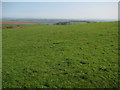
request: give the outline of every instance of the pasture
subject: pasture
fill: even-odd
[[[19,25],[23,28],[6,28],[2,30],[2,78],[3,88],[117,88],[118,86],[118,22],[104,22],[100,23],[94,23],[74,25],[41,25],[43,24]]]

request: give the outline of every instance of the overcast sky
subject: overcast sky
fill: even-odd
[[[55,2],[57,3],[53,2],[3,2],[2,4],[3,18],[55,18],[72,19],[118,19],[118,3],[116,2]]]

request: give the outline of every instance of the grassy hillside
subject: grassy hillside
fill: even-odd
[[[3,29],[3,62],[3,68],[3,81],[3,88],[39,88],[106,88],[113,88],[118,87],[118,29],[117,22],[105,22],[103,23],[95,23],[75,25],[36,25],[21,25],[22,27],[23,28]]]

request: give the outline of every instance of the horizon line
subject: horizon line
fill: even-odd
[[[103,19],[105,18],[101,19],[103,18],[38,18],[28,17],[30,18],[24,17],[2,17],[2,19],[94,19],[95,21],[95,19],[99,20],[97,19],[102,20],[118,20],[120,18],[115,19],[117,18],[111,18],[113,19],[109,18]]]

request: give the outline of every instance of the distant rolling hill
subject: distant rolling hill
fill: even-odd
[[[96,21],[90,21],[80,20],[76,20],[62,19],[3,19],[4,22],[10,22],[23,23],[31,23],[44,24],[57,25],[62,25],[75,24],[79,24],[92,23]]]

